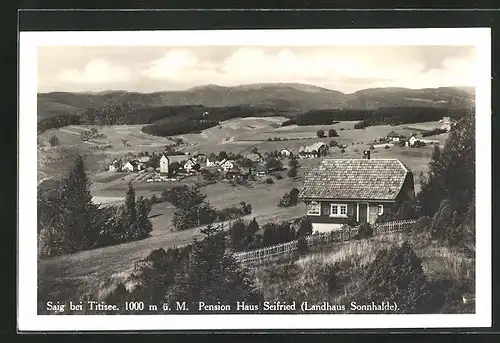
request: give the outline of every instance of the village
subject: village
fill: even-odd
[[[339,144],[334,139],[329,142],[319,141],[312,144],[300,146],[296,152],[284,146],[279,150],[268,151],[261,153],[257,148],[253,148],[251,152],[243,155],[222,151],[216,151],[209,154],[194,152],[183,152],[179,150],[174,150],[171,145],[165,146],[165,150],[160,153],[153,152],[150,154],[146,151],[133,156],[127,156],[123,158],[115,158],[106,170],[113,172],[137,173],[142,175],[134,180],[138,182],[156,182],[177,181],[193,175],[202,175],[205,181],[221,180],[220,181],[246,180],[266,177],[274,172],[286,169],[282,161],[292,159],[313,159],[328,156],[330,149],[336,148],[344,155],[350,147],[344,144]],[[376,154],[379,149],[389,149],[395,145],[402,147],[420,148],[427,145],[439,145],[441,141],[425,139],[422,133],[419,135],[415,133],[406,136],[395,131],[391,131],[387,136],[377,138],[368,144],[371,154]],[[436,134],[449,132],[454,124],[449,117],[444,117],[440,122],[440,128],[434,130]],[[365,154],[359,157],[365,158]]]

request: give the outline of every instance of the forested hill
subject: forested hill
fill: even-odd
[[[349,94],[310,85],[287,83],[277,83],[275,84],[255,84],[232,87],[224,87],[213,85],[202,86],[182,91],[174,91],[150,93],[142,93],[122,91],[110,91],[95,93],[76,93],[62,92],[40,93],[37,100],[38,111],[37,115],[38,120],[61,115],[79,115],[90,109],[113,107],[127,107],[135,110],[158,107],[171,106],[202,105],[208,107],[223,107],[246,106],[269,108],[277,108],[293,113],[300,113],[312,110],[331,109],[371,109],[391,107],[410,107],[469,108],[474,105],[475,92],[473,88],[467,87],[443,87],[430,89],[380,88],[366,89]]]

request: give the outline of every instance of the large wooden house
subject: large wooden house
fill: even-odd
[[[312,169],[305,175],[304,184],[299,196],[307,205],[307,216],[312,222],[313,230],[323,232],[340,228],[351,217],[361,223],[375,223],[378,216],[396,209],[400,203],[415,197],[413,175],[410,169],[397,159],[324,159],[322,163]]]

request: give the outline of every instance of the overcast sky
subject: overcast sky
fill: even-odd
[[[230,47],[226,46],[186,47],[119,47],[106,46],[102,47],[41,47],[38,51],[38,92],[61,91],[77,92],[83,91],[122,90],[145,92],[180,90],[207,84],[227,86],[255,83],[284,82],[305,83],[349,93],[362,89],[376,87],[397,87],[420,88],[447,86],[470,86],[476,83],[474,79],[476,63],[474,46],[397,46],[345,47],[339,46],[317,47]]]

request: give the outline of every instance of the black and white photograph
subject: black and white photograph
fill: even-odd
[[[108,32],[29,32],[20,34],[19,186],[19,222],[19,325],[27,330],[342,329],[363,328],[479,327],[491,325],[491,191],[490,138],[491,112],[490,29],[427,29],[162,31]]]

